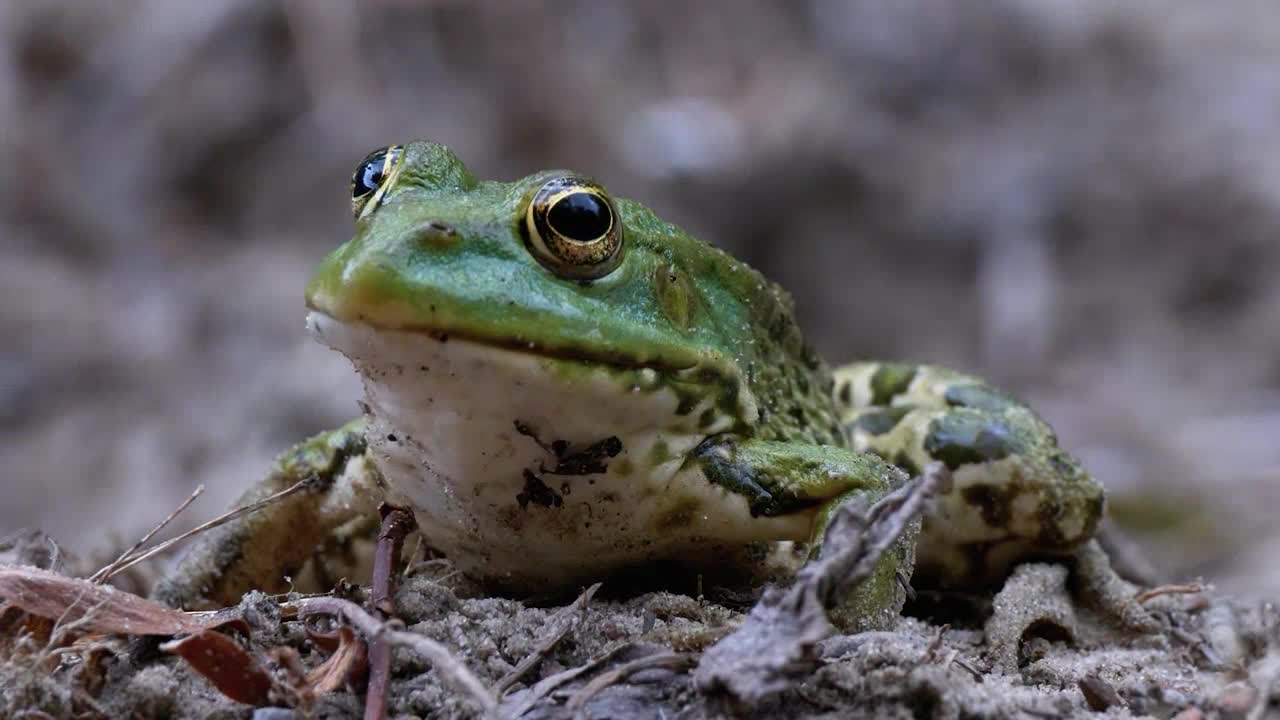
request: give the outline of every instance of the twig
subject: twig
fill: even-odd
[[[664,667],[674,671],[685,669],[693,666],[695,659],[693,655],[682,653],[665,653],[640,658],[626,663],[595,678],[577,692],[567,704],[566,708],[574,714],[575,720],[585,720],[585,705],[601,691],[610,686],[626,679],[637,672],[649,669]]]
[[[41,654],[42,657],[50,653],[61,645],[64,639],[71,633],[89,623],[105,604],[105,600],[99,602],[88,609],[85,613],[75,620],[68,621],[73,611],[80,603],[85,594],[83,589],[52,624],[50,635]]]
[[[900,587],[904,591],[907,602],[913,602],[917,600],[918,594],[911,584],[910,579],[901,569],[895,571],[895,576]]]
[[[981,683],[983,682],[983,676],[981,672],[967,661],[961,658],[957,655],[949,662],[959,667],[971,674],[976,682]]]
[[[496,717],[497,701],[478,678],[462,663],[453,657],[445,646],[423,635],[399,629],[403,625],[395,620],[383,622],[353,602],[335,597],[314,597],[296,600],[285,604],[281,608],[292,608],[303,614],[320,614],[341,616],[363,634],[369,643],[381,638],[391,644],[410,648],[426,659],[449,682],[479,705],[489,717]]]
[[[1134,602],[1141,604],[1160,596],[1174,594],[1194,594],[1204,592],[1206,588],[1202,585],[1197,583],[1191,583],[1189,584],[1173,584],[1160,586],[1149,589],[1138,594],[1133,598]]]
[[[369,604],[373,614],[383,620],[394,616],[393,597],[395,581],[400,577],[393,569],[399,559],[405,537],[417,527],[412,512],[385,504],[379,508],[382,516],[382,525],[377,538],[372,575],[372,586]],[[365,720],[383,720],[386,713],[386,696],[390,679],[391,645],[386,639],[376,637],[369,640],[369,680],[366,693]]]
[[[413,569],[419,564],[416,558],[424,552],[424,538],[420,533],[416,539],[414,547],[409,556],[405,561],[405,566],[402,575],[408,577]]]
[[[549,635],[511,671],[496,683],[490,690],[496,697],[502,698],[508,689],[517,682],[548,655],[555,646],[573,629],[580,623],[573,619],[574,614],[580,617],[602,584],[596,583],[588,588],[571,604],[561,609],[552,620],[551,624],[556,629]]]
[[[312,482],[314,478],[307,478],[296,483],[288,488],[252,504],[231,510],[174,538],[158,544],[139,554],[113,569],[107,579],[191,537],[227,523],[243,515],[255,512],[288,497],[305,488]]]
[[[945,634],[950,628],[950,624],[944,624],[936,632],[927,647],[921,659],[920,664],[929,664],[937,661],[939,652],[943,645]]]
[[[879,560],[900,537],[908,525],[922,513],[925,503],[952,483],[952,478],[945,466],[937,462],[928,464],[918,479],[906,483],[882,498],[870,508],[862,524],[864,529],[874,528],[878,531],[869,538],[867,533],[855,532],[851,541],[829,556],[823,554],[818,562],[808,564],[799,572],[799,579],[813,584],[824,605],[829,608],[839,604],[857,585],[870,576]],[[861,519],[850,506],[841,509],[828,528],[824,543],[825,551],[828,538],[838,533],[835,528],[843,523],[856,527]]]
[[[408,576],[414,575],[423,570],[434,567],[441,567],[449,565],[450,561],[445,558],[431,558],[410,563],[407,567],[404,574]]]
[[[695,685],[706,694],[723,696],[738,705],[753,706],[767,697],[793,689],[817,664],[816,644],[835,633],[827,612],[840,605],[859,584],[871,577],[881,559],[923,511],[927,501],[951,484],[951,477],[944,464],[934,462],[926,466],[921,476],[886,494],[873,506],[865,495],[842,504],[829,523],[818,559],[809,561],[797,574],[795,582],[786,590],[769,589],[736,630],[704,652],[694,675]]]
[[[116,568],[121,567],[132,555],[136,553],[160,531],[173,521],[180,514],[188,508],[205,490],[205,486],[201,483],[187,498],[162,521],[139,539],[136,543],[105,566],[90,576],[89,581],[96,583],[105,583],[118,572]]]
[[[560,687],[582,675],[594,671],[623,653],[634,649],[638,646],[631,644],[621,644],[580,666],[568,669],[543,679],[534,685],[519,705],[512,709],[506,716],[512,720],[518,720],[539,702]]]

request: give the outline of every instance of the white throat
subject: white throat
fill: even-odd
[[[570,586],[614,569],[670,555],[699,542],[749,537],[751,520],[744,503],[683,466],[688,453],[708,435],[725,430],[733,419],[717,415],[711,423],[698,422],[712,400],[704,399],[690,412],[678,414],[679,398],[653,371],[588,366],[459,339],[440,340],[425,333],[379,330],[363,324],[346,324],[312,311],[307,325],[319,340],[349,356],[363,378],[370,417],[370,454],[390,486],[390,502],[413,508],[425,538],[464,571],[523,593]],[[586,461],[559,462],[594,445],[598,452]]]

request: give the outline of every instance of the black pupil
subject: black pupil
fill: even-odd
[[[564,197],[552,206],[547,217],[548,224],[562,236],[568,239],[580,242],[587,242],[595,240],[605,234],[610,228],[612,219],[610,208],[604,200],[590,192],[575,192]]]
[[[358,198],[376,191],[383,179],[383,168],[385,163],[386,151],[382,150],[370,155],[365,160],[357,171],[353,180],[353,197]]]

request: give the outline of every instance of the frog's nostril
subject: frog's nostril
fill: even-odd
[[[457,230],[449,224],[434,220],[423,223],[416,227],[412,234],[415,241],[438,247],[446,247],[455,243],[460,238]]]

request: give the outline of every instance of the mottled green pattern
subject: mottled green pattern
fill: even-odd
[[[836,400],[841,407],[842,421],[855,449],[873,453],[914,472],[930,460],[942,460],[955,475],[957,488],[939,500],[936,515],[926,518],[919,547],[923,580],[960,588],[999,580],[1011,563],[1030,555],[1069,552],[1093,536],[1104,510],[1103,487],[1058,445],[1053,429],[1023,403],[974,377],[929,365],[864,363],[838,368]]]

